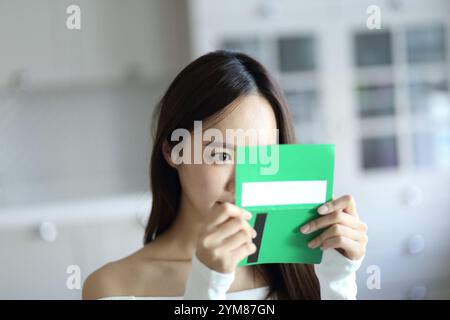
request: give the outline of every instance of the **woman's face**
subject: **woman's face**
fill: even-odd
[[[217,129],[223,137],[222,141],[215,139],[212,145],[210,139],[205,139],[201,147],[203,158],[202,164],[181,164],[177,166],[183,196],[190,208],[201,215],[207,214],[219,202],[228,202],[235,203],[235,186],[234,175],[236,158],[235,147],[245,145],[268,145],[278,143],[276,120],[272,107],[262,96],[255,94],[241,97],[233,102],[234,109],[226,113],[223,119],[214,123],[202,122],[203,132],[208,129]],[[236,139],[236,133],[240,132],[259,133],[256,140],[249,139],[247,135],[246,139]],[[194,155],[194,142],[191,142],[191,154]],[[211,164],[205,163],[206,158],[215,162]],[[231,146],[222,146],[225,141]],[[227,132],[233,135],[227,139]],[[212,150],[208,151],[207,145]],[[196,140],[192,137],[191,141]]]

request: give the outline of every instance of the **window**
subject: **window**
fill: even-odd
[[[362,169],[368,170],[399,167],[418,168],[426,168],[449,167],[450,159],[450,104],[448,82],[448,57],[445,26],[441,25],[415,25],[388,31],[363,31],[354,33],[354,63],[356,74],[355,97],[360,126],[361,156]]]
[[[315,44],[315,39],[311,36],[304,36],[302,37],[283,37],[278,40],[278,51],[280,71],[283,72],[312,71],[316,68],[316,61],[315,61],[317,54]]]

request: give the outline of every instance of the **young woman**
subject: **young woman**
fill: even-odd
[[[236,206],[234,196],[234,174],[235,146],[218,141],[211,154],[206,154],[213,162],[196,164],[177,162],[171,151],[177,142],[171,138],[175,129],[186,129],[193,133],[194,121],[202,121],[203,129],[213,128],[226,135],[226,130],[269,129],[278,130],[278,134],[266,135],[257,141],[262,145],[295,143],[291,117],[283,95],[275,82],[262,65],[245,54],[217,50],[198,58],[178,74],[159,103],[155,117],[157,121],[150,171],[152,198],[151,215],[146,229],[143,248],[123,259],[107,264],[89,276],[84,285],[82,298],[89,299],[254,299],[356,299],[355,273],[363,259],[367,242],[367,225],[359,219],[354,199],[347,194],[322,205],[318,210],[320,217],[299,228],[298,232],[308,233],[321,229],[322,233],[307,245],[324,250],[322,262],[317,265],[295,264],[272,264],[238,267],[238,262],[257,250],[251,240],[257,235],[248,222],[251,213]],[[206,150],[207,143],[203,142],[200,150]]]

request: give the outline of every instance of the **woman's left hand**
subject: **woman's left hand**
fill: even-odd
[[[316,248],[320,246],[322,250],[333,248],[337,250],[346,257],[351,260],[357,260],[364,256],[368,239],[367,235],[368,227],[365,223],[360,220],[357,211],[355,201],[351,195],[346,195],[323,204],[318,209],[318,213],[324,216],[311,221],[301,227],[300,231],[306,235],[317,230],[327,228],[320,235],[308,243],[309,248]]]

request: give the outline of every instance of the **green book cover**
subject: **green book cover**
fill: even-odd
[[[236,169],[236,205],[253,213],[249,223],[257,232],[257,236],[253,241],[257,247],[257,251],[241,261],[238,266],[268,263],[294,263],[317,264],[321,262],[322,252],[321,248],[310,249],[306,244],[320,234],[321,230],[305,235],[299,231],[299,227],[318,217],[317,208],[325,202],[332,200],[334,168],[334,145],[328,144],[277,144],[266,146],[246,146],[237,148]]]

